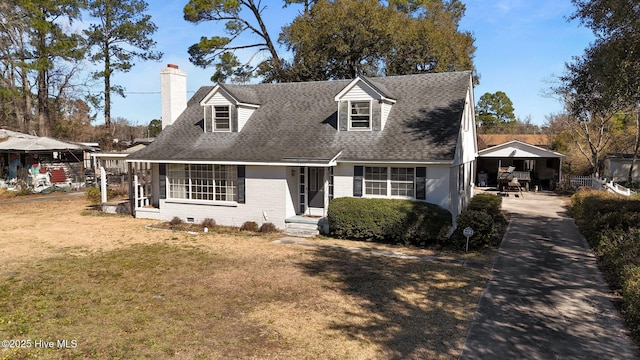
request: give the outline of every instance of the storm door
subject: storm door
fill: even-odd
[[[325,169],[321,167],[308,167],[308,206],[311,208],[324,208],[324,195],[325,173]]]

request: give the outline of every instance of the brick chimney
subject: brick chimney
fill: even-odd
[[[168,64],[167,67],[162,69],[160,73],[161,81],[162,118],[162,128],[172,124],[187,107],[186,73],[185,71],[180,70],[178,66],[173,64]]]

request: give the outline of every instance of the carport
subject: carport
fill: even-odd
[[[540,189],[550,190],[555,188],[555,186],[562,178],[561,170],[562,160],[566,155],[536,146],[517,140],[513,140],[508,142],[479,151],[477,161],[477,185],[481,187],[488,186],[496,186],[498,182],[498,174],[502,171],[512,170],[520,172],[529,172],[531,180],[531,187],[536,186]]]

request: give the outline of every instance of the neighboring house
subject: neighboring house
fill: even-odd
[[[53,184],[64,186],[80,187],[84,185],[84,159],[86,154],[95,150],[79,143],[64,141],[48,137],[42,137],[0,128],[0,187],[5,187],[17,184],[18,180],[22,180],[40,190]]]
[[[633,154],[627,154],[617,153],[615,154],[607,154],[604,159],[603,164],[603,174],[600,176],[616,182],[624,182],[628,181],[629,171],[633,162]],[[633,169],[632,180],[636,182],[640,181],[640,157],[638,157],[635,162]]]
[[[136,194],[132,206],[135,216],[169,220],[175,217],[196,223],[210,217],[219,224],[238,226],[246,221],[271,222],[281,229],[294,218],[320,219],[326,216],[330,199],[341,197],[396,198],[435,203],[449,210],[456,218],[472,195],[474,164],[477,152],[474,116],[474,98],[471,72],[442,73],[373,78],[359,77],[353,80],[270,84],[235,85],[221,84],[201,88],[186,103],[185,73],[171,64],[161,72],[163,107],[163,130],[157,139],[147,147],[126,157],[134,168],[150,164],[152,184],[144,199]],[[134,188],[144,186],[134,171]]]

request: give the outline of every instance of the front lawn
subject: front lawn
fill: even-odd
[[[86,200],[73,199],[48,203],[4,205],[0,224],[5,231],[0,240],[0,260],[11,259],[0,266],[0,338],[22,340],[23,348],[0,348],[0,359],[162,358],[207,359],[217,358],[324,359],[456,358],[460,352],[490,271],[446,264],[385,257],[330,248],[275,244],[272,237],[220,234],[188,234],[176,232],[146,230],[142,220],[121,217],[81,216]],[[439,255],[423,249],[405,249],[409,252]],[[344,245],[363,246],[367,244],[344,241]],[[65,349],[57,340],[67,340]],[[41,347],[54,342],[54,348]]]

